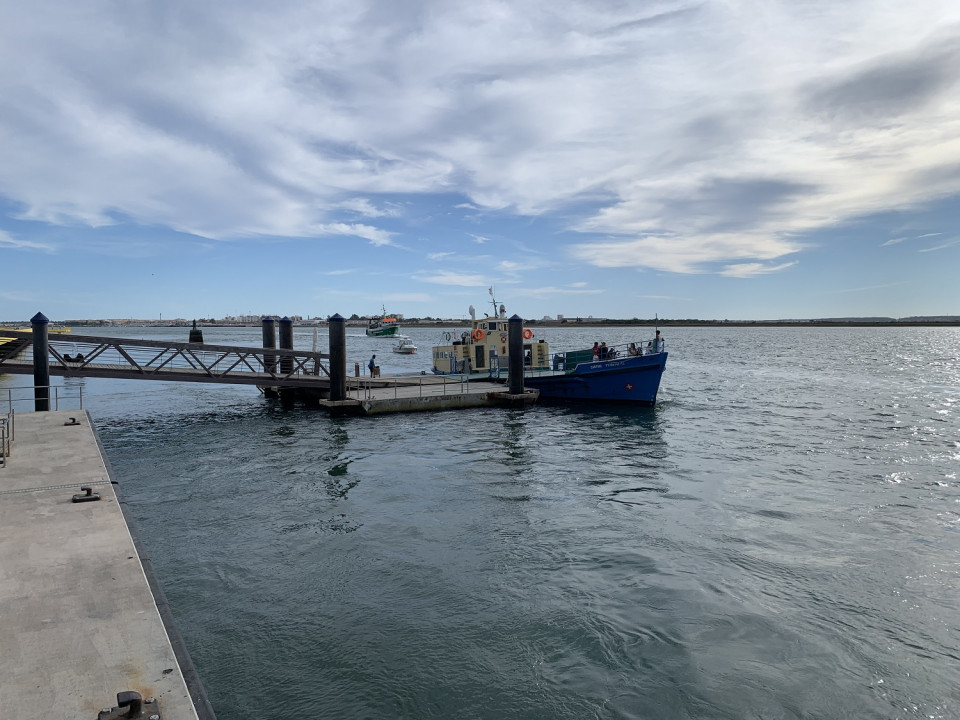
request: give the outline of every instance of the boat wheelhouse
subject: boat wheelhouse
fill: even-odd
[[[638,405],[651,405],[655,403],[667,356],[663,341],[657,332],[656,337],[645,342],[637,341],[619,346],[607,346],[552,353],[546,339],[537,337],[532,327],[522,329],[524,364],[524,385],[540,390],[540,398],[558,400],[620,402]],[[493,300],[495,316],[476,319],[471,306],[471,324],[468,330],[443,331],[443,344],[432,347],[433,372],[439,374],[485,375],[492,379],[506,381],[509,363],[509,322],[503,305],[498,306]]]

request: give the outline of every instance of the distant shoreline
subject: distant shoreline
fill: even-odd
[[[653,326],[665,328],[692,327],[726,327],[745,328],[780,327],[960,327],[960,318],[953,320],[926,320],[920,319],[898,320],[795,320],[773,321],[735,321],[634,319],[627,320],[542,320],[524,319],[526,326],[565,328],[648,327]],[[117,319],[113,320],[98,320],[51,322],[51,327],[89,328],[108,327],[151,327],[190,328],[193,321],[179,320],[168,322]],[[409,320],[405,323],[401,321],[401,328],[442,328],[467,326],[472,322],[468,319],[444,319],[440,320]],[[197,325],[204,328],[233,327],[260,328],[261,323],[250,323],[197,321]],[[328,322],[318,321],[295,321],[295,327],[326,327]],[[30,323],[18,322],[0,322],[0,326],[30,330]],[[347,320],[346,327],[365,328],[367,320]]]

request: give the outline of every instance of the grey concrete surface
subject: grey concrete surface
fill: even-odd
[[[15,438],[8,464],[0,468],[0,718],[34,717],[96,718],[99,710],[116,705],[116,694],[130,689],[159,700],[163,720],[194,719],[198,717],[123,516],[87,412],[75,410],[18,414],[15,419]],[[81,494],[80,486],[89,486],[103,498],[96,502],[72,503],[73,494]],[[75,417],[78,425],[64,425]]]

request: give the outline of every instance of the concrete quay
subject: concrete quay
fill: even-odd
[[[168,633],[162,616],[169,612],[158,588],[151,589],[149,560],[142,562],[112,483],[110,471],[89,416],[84,410],[16,414],[11,455],[0,469],[0,714],[5,718],[46,717],[97,718],[100,710],[117,706],[117,693],[134,690],[145,699],[156,698],[162,720],[205,720],[213,717],[175,628]],[[83,495],[81,485],[100,495],[100,501],[73,502],[73,495]]]

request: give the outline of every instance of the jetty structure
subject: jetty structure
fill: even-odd
[[[16,414],[8,410],[1,416],[8,431],[0,471],[0,716],[6,718],[48,717],[108,720],[125,717],[211,720],[215,717],[173,621],[147,557],[129,529],[117,487],[88,413],[81,410],[44,411]]]
[[[31,331],[5,331],[0,339],[0,373],[33,374],[36,410],[49,410],[50,376],[88,377],[255,385],[267,394],[275,394],[288,401],[305,400],[338,415],[360,415],[483,407],[521,407],[537,402],[539,391],[525,388],[522,356],[510,361],[508,383],[460,376],[408,375],[360,377],[358,367],[352,377],[347,374],[346,321],[338,314],[329,318],[329,353],[293,349],[293,322],[287,318],[263,320],[263,347],[228,346],[193,342],[183,343],[71,334],[63,337],[47,334],[48,319],[40,312],[31,319]],[[520,337],[523,321],[514,315],[510,331]]]

